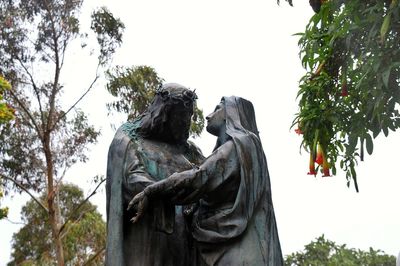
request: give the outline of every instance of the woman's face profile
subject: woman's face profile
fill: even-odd
[[[218,105],[217,105],[214,111],[206,117],[207,123],[207,125],[206,130],[211,134],[216,135],[214,136],[219,136],[220,133],[225,126],[225,106],[223,102],[222,102]]]

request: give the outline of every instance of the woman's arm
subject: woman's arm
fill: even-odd
[[[212,153],[200,166],[193,169],[173,174],[168,178],[150,185],[144,189],[144,193],[150,198],[160,198],[170,199],[171,202],[177,205],[184,205],[198,201],[202,196],[215,189],[226,181],[231,177],[236,175],[239,170],[239,164],[236,153],[235,147],[233,141],[228,141]]]
[[[235,147],[233,141],[228,141],[212,153],[200,166],[193,169],[174,174],[163,180],[154,183],[148,186],[141,192],[135,196],[129,204],[128,209],[134,208],[135,216],[130,220],[135,223],[144,213],[148,205],[148,202],[157,199],[163,201],[172,203],[176,205],[185,205],[196,202],[203,196],[217,188],[230,178],[239,175],[239,164]]]

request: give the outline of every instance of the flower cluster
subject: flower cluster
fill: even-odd
[[[320,166],[322,165],[322,169],[323,177],[331,176],[330,173],[330,167],[324,152],[324,150],[320,144],[318,146],[316,155],[314,156],[315,153],[312,151],[311,150],[310,155],[309,170],[308,175],[312,175],[316,176],[317,174],[317,172],[315,168],[315,163],[317,163],[319,167]]]

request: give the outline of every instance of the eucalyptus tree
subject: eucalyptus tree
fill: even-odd
[[[106,233],[106,227],[100,213],[96,210],[97,208],[89,202],[85,200],[83,192],[78,186],[70,184],[62,184],[59,189],[59,199],[60,217],[68,221],[62,239],[65,257],[64,258],[66,265],[82,265],[86,264],[95,265],[104,265],[104,257]],[[30,200],[22,207],[21,214],[21,219],[25,225],[20,228],[19,231],[13,234],[12,243],[12,252],[11,256],[12,260],[8,265],[55,265],[55,260],[53,254],[55,254],[55,248],[52,243],[52,239],[46,236],[51,235],[51,227],[44,211],[34,200]],[[45,200],[47,196],[46,193],[42,193],[40,199]],[[80,207],[80,212],[73,212],[79,205]]]
[[[388,266],[395,265],[396,258],[394,256],[386,254],[382,251],[371,248],[367,251],[347,247],[345,244],[341,245],[327,239],[323,235],[310,242],[309,244],[305,245],[304,250],[292,253],[286,256],[285,257],[285,265],[289,266],[302,265],[316,266],[323,265],[356,265],[373,266],[377,265],[384,266]]]
[[[126,114],[129,121],[135,118],[145,111],[153,98],[156,92],[162,85],[164,79],[158,76],[158,75],[154,68],[147,66],[134,66],[130,67],[116,66],[115,68],[111,69],[106,72],[106,77],[108,81],[106,88],[110,94],[115,97],[114,101],[107,104],[107,107],[110,113],[114,111]],[[204,116],[202,110],[195,106],[190,129],[190,132],[193,137],[199,136],[203,130],[204,124]]]
[[[0,140],[0,175],[6,192],[13,190],[24,191],[30,195],[43,210],[51,228],[51,236],[58,265],[64,265],[64,251],[62,239],[65,229],[64,222],[60,215],[59,189],[66,172],[70,166],[79,161],[85,162],[88,158],[85,154],[88,144],[95,143],[100,132],[90,125],[85,114],[75,107],[90,90],[99,78],[101,67],[106,66],[115,50],[122,42],[123,23],[104,7],[95,10],[91,15],[91,34],[98,39],[98,61],[96,73],[91,83],[75,89],[76,101],[70,106],[63,106],[61,101],[64,89],[62,77],[62,72],[68,49],[73,41],[82,40],[82,48],[91,36],[80,28],[79,17],[83,0],[20,0],[16,1],[0,0],[0,59],[0,74],[10,81],[12,89],[5,91],[4,97],[15,110],[15,120],[1,128]],[[34,196],[41,191],[46,191],[46,197],[40,199]],[[81,71],[87,71],[86,66],[81,65]]]
[[[11,85],[1,76],[0,77],[0,128],[1,128],[11,120],[13,119],[14,115],[14,111],[3,99],[3,95],[6,90],[10,90],[11,89]],[[8,211],[8,207],[2,207],[4,208],[0,208],[0,220],[6,217],[7,217]],[[3,196],[3,190],[0,182],[0,201]],[[1,178],[0,176],[0,180],[1,182]]]

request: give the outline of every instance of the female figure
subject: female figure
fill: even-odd
[[[192,265],[283,265],[283,262],[272,201],[270,183],[266,160],[258,134],[253,106],[250,102],[241,97],[224,97],[213,113],[207,117],[207,131],[218,137],[216,146],[212,154],[197,168],[174,174],[166,179],[155,183],[147,187],[132,200],[129,207],[135,206],[138,214],[131,220],[136,223],[149,203],[159,199],[179,205],[198,202],[198,207],[193,216],[191,228],[194,240],[195,250],[192,256]]]

